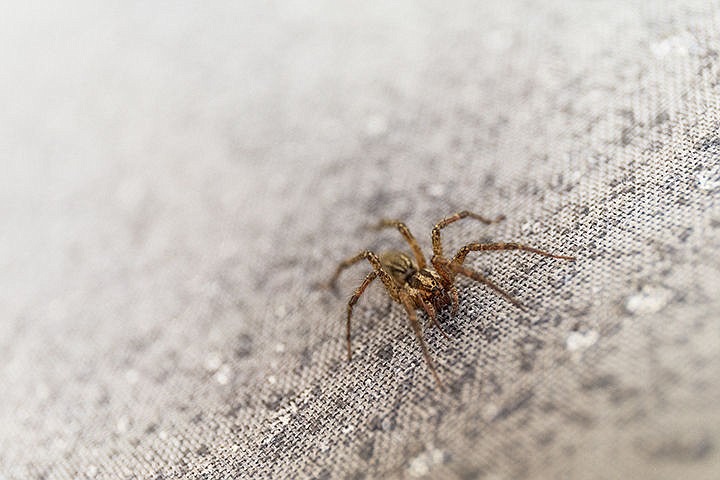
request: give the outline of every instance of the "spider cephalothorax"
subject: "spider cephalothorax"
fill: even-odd
[[[417,242],[405,224],[396,220],[382,220],[377,228],[394,227],[398,229],[410,246],[414,259],[404,252],[390,251],[378,255],[370,251],[364,251],[342,262],[338,267],[330,282],[333,288],[338,277],[344,269],[364,259],[372,265],[373,271],[369,273],[350,299],[347,306],[346,339],[348,360],[351,359],[350,325],[353,307],[366,288],[375,278],[379,277],[393,300],[403,305],[408,314],[411,326],[418,340],[425,360],[438,385],[442,384],[428,351],[416,313],[416,309],[424,310],[432,322],[447,337],[436,318],[438,310],[452,303],[452,313],[456,314],[458,306],[458,293],[454,283],[455,277],[459,274],[483,283],[510,302],[517,306],[521,306],[519,302],[484,276],[463,265],[466,256],[473,251],[519,250],[554,258],[575,261],[574,257],[557,255],[516,243],[470,243],[460,249],[452,259],[444,258],[440,237],[440,230],[451,223],[469,216],[486,224],[497,223],[505,218],[488,219],[467,211],[462,211],[446,218],[436,224],[432,231],[433,256],[431,260],[432,267],[427,265],[425,258]]]

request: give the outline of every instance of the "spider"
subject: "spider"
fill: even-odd
[[[374,229],[396,228],[407,242],[412,252],[412,257],[402,251],[390,251],[379,254],[366,250],[341,262],[329,282],[329,287],[335,290],[337,280],[343,270],[363,260],[367,260],[373,268],[353,294],[347,305],[346,340],[348,362],[352,359],[351,342],[351,318],[354,305],[372,281],[379,277],[392,300],[402,305],[408,314],[410,325],[417,339],[427,366],[440,388],[444,388],[428,350],[416,312],[421,308],[445,338],[449,339],[437,319],[438,311],[451,304],[453,316],[457,313],[459,300],[457,289],[454,282],[457,275],[466,276],[487,286],[515,306],[523,308],[521,303],[481,274],[463,265],[468,253],[478,251],[519,250],[557,259],[574,261],[575,257],[554,254],[517,243],[470,243],[464,246],[450,259],[444,256],[439,231],[457,221],[468,217],[486,224],[498,223],[506,218],[502,215],[494,219],[489,219],[468,211],[461,211],[445,218],[435,225],[431,233],[433,253],[429,267],[418,243],[406,225],[398,220],[387,219],[381,220]]]

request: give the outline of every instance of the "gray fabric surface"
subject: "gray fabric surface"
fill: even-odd
[[[720,467],[720,154],[719,28],[717,2],[490,2],[428,3],[253,2],[77,4],[71,7],[7,4],[0,15],[0,149],[3,165],[0,193],[0,479],[132,478],[582,478],[716,478]],[[385,216],[404,218],[427,250],[431,225],[444,216],[465,208],[490,216],[505,213],[507,222],[487,227],[466,220],[444,230],[447,251],[476,240],[514,240],[580,258],[575,264],[515,253],[472,255],[468,261],[532,308],[522,313],[475,282],[460,280],[460,314],[440,316],[452,341],[428,328],[427,341],[448,391],[437,390],[400,308],[374,284],[356,306],[352,363],[344,361],[344,304],[368,268],[359,265],[340,280],[341,298],[319,288],[340,260],[360,250],[403,247],[397,231],[372,232],[366,226]]]

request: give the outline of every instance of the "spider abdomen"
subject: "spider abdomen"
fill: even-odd
[[[411,278],[417,273],[418,269],[415,263],[408,255],[403,252],[397,251],[389,251],[381,254],[379,257],[382,268],[388,272],[392,277],[396,284],[400,287],[407,285]]]

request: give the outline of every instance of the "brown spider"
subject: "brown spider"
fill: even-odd
[[[364,251],[340,263],[329,283],[330,287],[335,289],[336,281],[343,270],[364,259],[372,265],[373,271],[368,274],[349,300],[347,307],[346,340],[348,361],[351,361],[351,319],[353,307],[367,287],[376,277],[380,277],[388,293],[393,300],[403,305],[409,316],[410,324],[419,343],[426,363],[440,388],[444,388],[427,348],[415,310],[421,308],[445,337],[449,338],[440,325],[436,317],[438,311],[452,303],[452,315],[456,314],[458,307],[458,293],[453,281],[458,273],[486,285],[514,305],[523,308],[519,302],[484,276],[464,266],[464,261],[469,252],[478,251],[521,250],[553,258],[573,261],[576,257],[557,255],[517,243],[470,243],[461,248],[451,260],[446,258],[443,254],[440,236],[440,230],[452,223],[467,217],[473,218],[487,224],[497,223],[505,219],[502,215],[494,219],[488,219],[468,211],[462,211],[444,219],[435,225],[432,231],[433,255],[431,261],[432,267],[428,267],[420,246],[405,224],[397,220],[382,220],[375,228],[396,227],[408,243],[414,256],[414,260],[404,252],[390,251],[378,255],[370,251]]]

